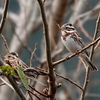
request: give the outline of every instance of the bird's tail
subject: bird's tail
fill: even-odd
[[[83,60],[91,69],[93,72],[94,70],[98,71],[98,68],[93,64],[92,63],[89,59],[87,55],[81,54],[80,56]]]
[[[87,62],[89,65],[91,69],[91,70],[95,71],[94,70],[98,71],[98,69],[95,65],[94,66],[90,60],[87,60]]]

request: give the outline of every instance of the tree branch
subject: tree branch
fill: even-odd
[[[99,18],[97,18],[95,30],[94,34],[93,41],[95,41],[98,33],[99,32],[98,28],[99,30],[100,18],[100,11],[98,17]],[[94,49],[95,45],[94,44],[91,48],[90,56],[90,60],[92,60],[93,56]]]
[[[10,52],[7,42],[5,38],[1,33],[0,36],[3,42],[7,52],[10,53]]]
[[[56,74],[57,76],[64,79],[68,81],[79,88],[83,91],[83,88],[79,85],[67,77],[60,75],[57,73]]]
[[[18,86],[18,83],[17,85],[12,76],[8,75],[7,74],[7,78],[15,90],[18,95],[20,99],[21,100],[27,100],[24,93],[23,92]]]
[[[91,46],[97,43],[100,39],[100,37],[97,38],[97,39],[86,46],[82,49],[75,53],[74,53],[71,55],[67,57],[61,59],[55,62],[53,62],[53,66],[55,66],[67,60],[68,60],[73,57],[77,55],[85,50]]]
[[[90,69],[90,67],[87,67],[85,81],[83,86],[83,90],[85,91],[82,92],[80,100],[84,100],[84,98],[86,91],[89,81]],[[93,40],[94,41],[98,40],[96,39],[98,32],[100,21],[100,11],[98,17],[99,18],[97,18],[95,30]],[[92,60],[94,51],[94,47],[96,46],[92,45],[90,55],[90,60]]]
[[[11,75],[6,75],[7,78],[11,84],[13,88],[14,88],[20,99],[21,100],[27,100],[25,96],[24,95],[24,94],[20,88],[19,88],[17,83],[16,83]],[[0,66],[4,65],[4,61],[3,63],[2,59],[0,59]]]
[[[9,1],[10,0],[5,0],[4,9],[2,17],[0,24],[0,35],[1,33],[6,19],[7,12]]]
[[[45,14],[43,5],[42,0],[37,0],[39,4],[42,18],[43,26],[44,30],[43,34],[44,33],[45,40],[46,46],[46,52],[47,62],[49,77],[48,81],[49,85],[49,90],[48,95],[50,95],[50,96],[49,100],[55,100],[56,87],[57,89],[55,82],[55,77],[53,69],[53,65],[51,57],[50,43],[49,38],[48,25],[46,19],[46,15]]]

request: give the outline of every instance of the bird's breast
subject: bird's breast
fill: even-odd
[[[61,39],[66,48],[71,52],[74,53],[78,50],[80,50],[82,47],[75,41],[74,40],[71,36],[71,35],[68,36],[64,39],[61,35]]]

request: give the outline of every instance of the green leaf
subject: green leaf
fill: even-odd
[[[7,75],[11,75],[14,76],[16,74],[14,70],[14,68],[12,68],[12,67],[8,65],[6,66],[7,65],[4,65],[0,66],[1,71],[2,69],[3,74]]]
[[[18,66],[17,69],[18,74],[25,88],[28,89],[28,81],[25,75],[21,66]]]

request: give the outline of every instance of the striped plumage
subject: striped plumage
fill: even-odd
[[[65,24],[61,26],[63,27],[59,28],[61,29],[62,36],[61,34],[61,39],[63,43],[68,50],[69,51],[72,53],[78,52],[77,51],[82,49],[84,47],[84,43],[82,39],[79,35],[77,31],[72,24],[68,23]],[[96,66],[95,67],[89,59],[87,51],[85,49],[85,51],[79,54],[79,58],[80,56],[85,63],[86,64],[90,66],[91,70],[98,70]]]

